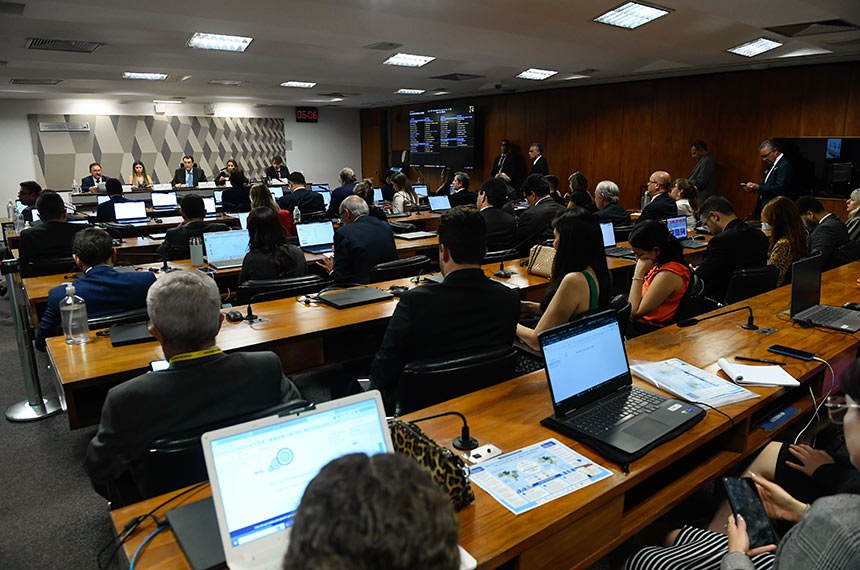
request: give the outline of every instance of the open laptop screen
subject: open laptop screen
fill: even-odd
[[[248,252],[249,246],[249,235],[247,230],[232,230],[234,231],[212,232],[208,232],[203,234],[205,248],[208,262],[242,258]]]
[[[323,192],[319,192],[319,194],[323,199],[325,207],[328,208],[330,204],[331,200],[331,193],[327,191]]]
[[[451,208],[448,196],[429,196],[429,200],[430,206],[432,211],[440,211],[447,210]]]
[[[16,211],[18,215],[22,214],[24,210],[27,206],[20,201],[16,200],[15,205]]]
[[[216,205],[214,197],[203,197],[203,200],[207,215],[216,215]]]
[[[426,185],[413,185],[412,187],[416,194],[420,197],[428,197],[428,186]]]
[[[377,203],[382,203],[384,200],[383,194],[381,188],[373,188],[374,198],[374,202]]]
[[[250,212],[237,212],[230,215],[239,219],[241,229],[247,229],[247,220],[249,216]]]
[[[320,222],[301,224],[297,224],[296,228],[298,233],[299,243],[300,247],[304,247],[333,244],[334,228],[330,221],[324,222]]]
[[[329,192],[330,190],[330,186],[327,182],[322,184],[311,184],[311,187],[312,191],[317,192]]]
[[[687,236],[686,216],[678,216],[676,217],[670,217],[666,219],[667,227],[672,234],[678,239],[685,239]]]
[[[34,208],[34,209],[31,210],[32,217],[32,221],[35,222],[40,221],[41,218],[38,210]]]
[[[222,202],[222,198],[223,190],[214,190],[213,193],[216,204],[221,204]]]
[[[125,220],[143,219],[147,218],[145,203],[141,201],[131,201],[127,202],[116,202],[114,205],[115,217],[118,222]]]
[[[614,229],[612,222],[602,222],[600,226],[604,247],[611,247],[616,245]]]
[[[97,196],[97,202],[99,205],[110,200],[110,198],[109,196],[101,195],[99,196]]]
[[[792,264],[792,275],[790,315],[792,317],[801,312],[820,303],[821,271],[821,253],[797,261]]]
[[[152,203],[153,207],[177,207],[177,197],[176,192],[157,193],[153,192],[151,195],[152,199]]]
[[[282,197],[283,195],[283,188],[281,187],[270,187],[269,190],[273,198],[277,200],[277,199]]]

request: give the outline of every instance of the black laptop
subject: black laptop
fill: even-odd
[[[677,436],[702,420],[706,412],[697,406],[634,387],[619,325],[614,311],[609,310],[585,316],[540,334],[539,338],[546,362],[546,372],[555,413],[540,424],[588,445],[609,459],[623,465],[641,457],[653,448]]]
[[[602,237],[605,249],[605,254],[608,256],[635,259],[635,254],[631,248],[617,245],[615,237],[614,227],[612,222],[602,222],[600,225]]]
[[[322,292],[317,296],[318,300],[335,308],[342,309],[390,299],[393,299],[393,294],[375,287],[356,287]]]
[[[860,312],[836,306],[820,305],[821,273],[822,256],[820,252],[795,262],[792,266],[792,278],[790,315],[793,320],[808,326],[817,326],[847,332],[854,333],[860,330]]]

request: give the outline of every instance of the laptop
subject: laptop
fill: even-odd
[[[427,185],[413,185],[412,188],[419,197],[427,198],[429,193]]]
[[[323,198],[325,208],[328,209],[329,206],[331,201],[331,193],[327,191],[322,191],[317,193]]]
[[[612,222],[601,222],[600,227],[606,256],[614,257],[635,258],[634,251],[630,248],[616,245],[616,242],[614,228]]]
[[[326,221],[322,222],[318,222],[299,224],[296,225],[297,232],[301,249],[307,252],[316,254],[329,252],[333,250],[334,227],[331,221]]]
[[[609,459],[623,465],[641,457],[654,447],[675,437],[700,421],[706,413],[697,406],[634,387],[620,328],[614,310],[584,316],[538,335],[545,359],[547,377],[555,414],[541,421],[544,426],[589,445]]]
[[[436,212],[449,210],[451,208],[448,196],[428,196],[431,211]]]
[[[679,240],[682,246],[686,248],[695,249],[706,247],[707,245],[706,241],[691,239],[687,239],[688,234],[687,225],[687,216],[676,216],[674,217],[670,217],[665,220],[670,233]]]
[[[213,196],[215,200],[216,205],[222,203],[222,200],[223,190],[214,190],[213,192]]]
[[[283,188],[279,187],[272,187],[274,188],[269,188],[269,190],[273,198],[273,199],[278,200],[277,199],[282,197],[283,195]]]
[[[322,184],[311,184],[311,190],[315,192],[330,192],[330,186],[327,182]]]
[[[38,210],[34,208],[31,210],[32,220],[32,224],[41,220],[41,217]]]
[[[116,222],[120,224],[139,223],[148,222],[145,202],[141,201],[129,201],[127,202],[115,202],[114,207]]]
[[[373,188],[373,192],[374,198],[373,196],[374,203],[378,204],[382,204],[384,201],[383,193],[381,188]]]
[[[21,215],[26,208],[27,206],[17,199],[15,202],[15,206],[17,214]]]
[[[213,197],[203,197],[203,200],[206,211],[205,217],[209,218],[213,218],[217,216],[216,205],[215,199],[213,195]]]
[[[860,312],[836,306],[820,305],[821,273],[821,253],[819,252],[804,259],[798,260],[792,264],[792,277],[790,315],[793,320],[805,325],[822,327],[847,332],[854,333],[860,330]]]
[[[248,231],[243,229],[223,232],[208,232],[203,235],[207,263],[216,269],[223,269],[241,266],[244,258],[249,249],[249,236]]]
[[[151,195],[153,210],[174,210],[178,208],[177,193],[172,191],[168,192],[159,193],[153,192]]]
[[[97,202],[99,205],[106,202],[110,200],[110,197],[105,195],[101,195],[97,196]]]
[[[250,212],[240,212],[236,213],[231,213],[229,216],[234,217],[239,219],[241,229],[247,229],[247,222]]]
[[[352,288],[321,292],[317,297],[319,301],[338,309],[342,309],[391,299],[395,296],[390,292],[371,286],[361,286]]]

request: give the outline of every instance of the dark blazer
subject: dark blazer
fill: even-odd
[[[388,325],[382,344],[371,366],[371,376],[374,386],[383,392],[387,409],[392,411],[396,402],[400,374],[406,364],[419,360],[443,356],[450,353],[510,346],[515,336],[520,309],[519,295],[514,291],[487,278],[481,269],[461,269],[446,276],[442,283],[421,285],[402,294]]]
[[[636,223],[648,220],[663,220],[669,217],[673,217],[678,215],[676,201],[670,196],[668,192],[663,192],[654,197],[642,211]]]
[[[197,220],[188,222],[174,228],[168,229],[163,243],[158,247],[157,252],[168,260],[190,259],[190,254],[189,239],[193,237],[201,237],[204,233],[226,231],[230,229],[227,225],[220,223],[211,223]]]
[[[282,165],[278,172],[274,167],[270,166],[266,168],[266,176],[269,180],[277,178],[280,179],[286,179],[290,172],[286,165]]]
[[[507,155],[499,155],[494,159],[491,171],[491,177],[495,177],[498,173],[502,172],[509,176],[512,181],[516,181],[519,171],[517,159],[512,153],[508,153]],[[504,162],[502,162],[502,157],[504,156]]]
[[[565,207],[555,202],[550,196],[543,198],[534,206],[521,213],[517,221],[516,241],[520,255],[524,257],[528,255],[530,248],[547,240],[553,239],[552,220],[565,211]]]
[[[72,252],[72,241],[75,234],[86,226],[85,225],[59,221],[41,221],[35,223],[29,228],[23,230],[20,235],[19,256],[22,266],[28,262],[51,259],[71,258]]]
[[[449,202],[452,207],[465,205],[470,206],[475,206],[477,202],[477,193],[465,190],[460,190],[459,192],[449,195]]]
[[[717,187],[717,168],[713,158],[709,153],[699,158],[687,178],[699,189],[699,204],[703,203],[710,196],[716,195]]]
[[[281,208],[292,213],[295,207],[298,206],[301,212],[305,214],[312,212],[322,212],[326,211],[323,197],[318,193],[310,190],[304,187],[300,187],[292,192],[286,193],[281,197],[277,201]]]
[[[548,164],[545,158],[541,155],[537,160],[532,166],[529,174],[535,174],[548,175],[549,171]]]
[[[367,215],[359,218],[350,224],[341,226],[334,234],[334,269],[331,277],[337,281],[361,283],[369,283],[371,268],[377,264],[397,260],[397,254],[391,225],[371,216]]]
[[[306,274],[307,264],[304,254],[297,245],[288,244],[284,246],[293,263],[292,269],[287,272],[279,272],[275,267],[273,255],[259,250],[250,252],[245,255],[238,280],[240,284],[248,280],[261,280],[276,279],[302,276]]]
[[[115,213],[114,204],[118,202],[128,202],[129,200],[119,193],[115,195],[111,196],[109,200],[97,206],[96,217],[96,221],[104,223],[117,221]]]
[[[131,272],[119,272],[109,265],[100,265],[89,269],[84,277],[73,282],[75,287],[75,293],[86,301],[88,318],[105,316],[146,307],[146,295],[150,286],[155,282],[156,276],[149,271]],[[60,303],[66,295],[64,284],[49,290],[47,305],[36,332],[36,346],[44,351],[46,338],[53,335],[56,328],[61,325]]]
[[[617,203],[613,203],[595,212],[595,217],[601,222],[612,222],[614,226],[623,226],[631,224],[631,220],[630,213],[619,204]]]
[[[192,168],[193,186],[196,187],[201,182],[208,181],[202,169],[195,164]],[[186,168],[181,167],[176,170],[172,182],[173,185],[186,184]]]
[[[300,397],[298,390],[283,374],[280,359],[272,352],[222,353],[196,359],[174,363],[166,370],[146,373],[110,389],[104,402],[98,431],[87,447],[84,465],[96,491],[110,500],[115,482],[128,475],[135,476],[141,466],[141,459],[150,443],[161,436],[202,426],[258,410]]]
[[[760,230],[749,225],[737,218],[729,223],[723,231],[712,238],[706,249],[701,263],[695,272],[704,282],[705,294],[708,298],[721,302],[725,297],[729,280],[735,270],[743,268],[761,267],[766,264],[769,245],[768,239]]]
[[[81,187],[82,191],[89,192],[91,187],[96,186],[98,183],[94,181],[94,176],[87,176],[82,179],[81,183]],[[102,175],[98,181],[102,183],[106,183],[109,177]]]
[[[486,224],[486,243],[487,251],[493,252],[496,251],[508,250],[515,245],[516,231],[516,219],[510,214],[498,208],[490,206],[480,210]]]
[[[857,260],[860,249],[856,243],[850,239],[847,227],[836,215],[830,214],[819,222],[810,234],[810,252],[820,251],[822,255],[822,269],[827,270]]]
[[[222,209],[233,212],[240,211],[250,211],[251,202],[250,195],[250,187],[245,186],[236,188],[231,187],[224,190],[222,194]]]
[[[392,202],[395,192],[394,186],[391,184],[384,184],[381,188],[383,199],[385,201]]]
[[[597,211],[597,207],[589,193],[585,191],[578,191],[570,193],[570,201],[576,205],[585,209],[588,211],[593,213]]]
[[[791,186],[792,166],[787,157],[783,154],[777,163],[772,166],[764,175],[762,184],[758,188],[758,200],[755,214],[760,215],[762,209],[765,204],[777,196],[783,195],[792,196]],[[763,180],[767,179],[766,184]]]
[[[353,194],[353,190],[356,184],[356,181],[352,181],[341,186],[332,191],[331,198],[328,210],[328,217],[339,217],[339,208],[342,202],[348,197]]]

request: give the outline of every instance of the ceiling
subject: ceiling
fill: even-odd
[[[665,0],[653,4],[673,10],[669,15],[630,31],[592,22],[596,17],[624,0],[304,0],[210,0],[194,2],[171,0],[0,0],[0,99],[105,98],[131,102],[180,97],[195,103],[241,102],[250,104],[374,107],[486,94],[699,73],[860,59],[860,30],[830,26],[792,27],[793,38],[763,29],[838,19],[860,27],[860,0],[784,0],[764,2],[745,0]],[[254,37],[245,53],[205,51],[185,47],[194,31]],[[28,37],[104,43],[91,54],[27,49]],[[784,42],[782,47],[751,59],[724,50],[755,39],[762,35]],[[419,69],[385,66],[380,62],[397,51],[434,56],[438,59]],[[559,70],[555,77],[541,82],[518,79],[514,75],[530,67]],[[122,80],[124,70],[168,73],[166,81]],[[12,85],[11,79],[59,79],[63,82],[52,86]],[[317,82],[312,90],[284,88],[278,84],[290,80]],[[393,52],[365,48],[378,41],[403,44]],[[431,77],[454,73],[480,75],[475,79],[452,81]],[[423,96],[394,95],[398,88],[427,89]],[[245,81],[241,86],[209,85],[210,80]],[[576,74],[589,75],[588,79],[567,79]]]

